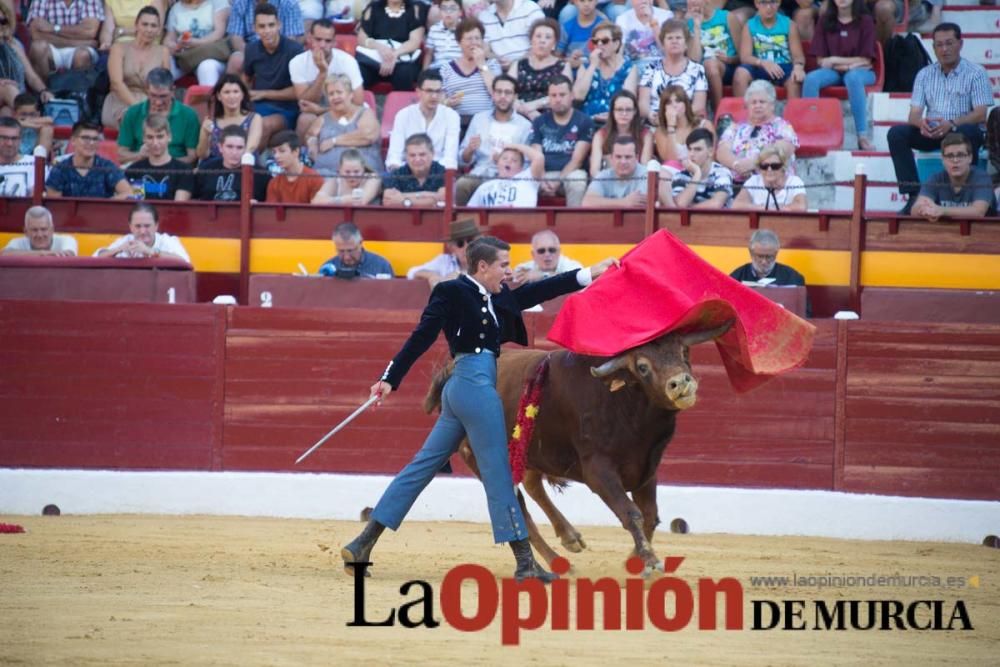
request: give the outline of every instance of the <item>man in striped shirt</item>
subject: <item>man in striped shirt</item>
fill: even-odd
[[[914,85],[908,123],[890,128],[888,141],[900,192],[909,198],[900,213],[909,215],[921,186],[912,149],[928,151],[939,149],[943,137],[952,132],[958,132],[966,136],[971,144],[974,165],[983,141],[983,125],[986,119],[986,109],[992,102],[992,90],[985,68],[961,58],[962,39],[960,27],[953,23],[942,23],[933,30],[933,46],[938,62],[927,66],[918,73]]]
[[[498,60],[504,71],[515,61],[525,56],[530,48],[529,28],[535,21],[545,18],[544,13],[533,0],[494,0],[496,1],[478,16],[485,29],[485,40],[493,57]]]

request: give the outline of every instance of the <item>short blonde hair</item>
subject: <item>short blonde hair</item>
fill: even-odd
[[[776,157],[781,161],[782,165],[787,165],[788,159],[788,155],[782,147],[778,145],[768,145],[761,150],[757,158],[757,165],[759,165],[771,157]]]

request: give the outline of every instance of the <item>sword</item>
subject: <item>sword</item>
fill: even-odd
[[[346,426],[382,396],[377,394],[372,396],[351,414],[299,457],[294,464],[299,464],[321,446],[330,438]]]

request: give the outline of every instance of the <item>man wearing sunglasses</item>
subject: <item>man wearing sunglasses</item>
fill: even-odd
[[[515,288],[520,285],[529,282],[534,282],[561,273],[582,268],[582,263],[562,255],[560,241],[557,235],[552,230],[542,230],[534,234],[531,240],[531,252],[532,260],[519,264],[515,269],[511,287]]]
[[[912,214],[933,221],[943,218],[978,218],[997,215],[996,203],[989,176],[984,170],[972,167],[973,148],[970,140],[963,134],[956,132],[944,136],[941,147],[944,170],[935,174],[923,184],[912,210]]]

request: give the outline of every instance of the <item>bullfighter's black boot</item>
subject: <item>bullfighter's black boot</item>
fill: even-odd
[[[369,520],[361,534],[341,550],[341,556],[344,563],[344,570],[349,575],[354,576],[354,569],[348,566],[348,563],[366,562],[370,561],[370,554],[377,541],[385,529],[384,525],[374,520]],[[365,576],[371,576],[366,569]]]
[[[534,558],[530,544],[529,539],[520,539],[522,540],[511,541],[510,545],[516,560],[516,570],[514,576],[517,581],[522,581],[529,578],[535,578],[539,580],[543,583],[548,583],[560,577],[555,574],[547,571],[538,564]]]

